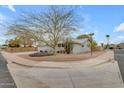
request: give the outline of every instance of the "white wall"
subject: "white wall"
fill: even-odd
[[[43,47],[38,47],[38,51],[40,52],[40,50],[44,51],[53,52],[53,49],[51,47],[47,46],[41,46]]]
[[[80,54],[81,53],[90,51],[90,48],[86,45],[88,45],[86,40],[85,39],[81,40],[77,39],[72,40],[78,43],[80,43],[85,46],[82,47],[82,46],[78,44],[74,44],[73,47],[72,53],[75,54]],[[38,51],[42,50],[43,51],[53,52],[54,51],[51,47],[47,46],[46,46],[42,45],[44,46],[38,47]],[[56,47],[56,52],[59,51],[64,51],[64,47]]]
[[[87,45],[87,43],[85,43],[83,48],[81,45],[75,44],[74,43],[72,53],[74,54],[78,54],[90,51],[90,49]]]
[[[63,47],[56,47],[56,52],[59,51],[64,51],[66,49]]]

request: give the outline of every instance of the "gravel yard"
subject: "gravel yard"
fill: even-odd
[[[58,54],[50,56],[36,57],[30,57],[29,54],[23,54],[17,55],[20,57],[31,60],[36,61],[61,61],[59,62],[66,61],[75,61],[84,60],[96,57],[104,53],[103,51],[95,51],[92,56],[91,56],[90,52],[81,54],[76,54],[78,55],[74,54]]]

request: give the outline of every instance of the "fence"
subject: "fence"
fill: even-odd
[[[5,51],[13,53],[16,52],[26,52],[33,51],[37,51],[37,48],[31,47],[21,47],[17,48],[6,48]]]

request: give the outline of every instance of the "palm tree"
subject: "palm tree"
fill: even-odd
[[[108,49],[109,43],[110,35],[106,35],[107,43],[107,47]]]
[[[94,48],[95,49],[97,46],[97,42],[93,40],[92,42],[87,45],[90,47],[92,47],[92,52]],[[92,55],[92,54],[91,53],[91,55]]]
[[[94,47],[93,41],[93,37],[94,33],[91,33],[87,36],[89,36],[89,39],[88,40],[90,44],[91,53],[91,57],[93,53],[93,45]]]
[[[83,39],[88,38],[90,37],[86,34],[82,34],[84,35],[80,35],[76,38],[79,39]]]
[[[89,46],[91,50],[91,56],[92,56],[94,44],[93,43],[93,37],[94,33],[90,33],[90,34],[79,35],[77,38],[77,39],[81,39],[88,38],[89,44]]]

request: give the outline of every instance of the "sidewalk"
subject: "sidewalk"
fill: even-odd
[[[18,57],[14,54],[3,52],[4,57],[8,60],[8,67],[16,83],[17,87],[50,87],[54,88],[58,87],[62,88],[67,87],[79,87],[77,88],[85,87],[89,88],[96,87],[119,87],[124,87],[122,81],[122,77],[121,79],[120,73],[117,62],[113,60],[113,52],[111,51],[109,51],[105,53],[96,58],[91,59],[82,61],[68,62],[49,62],[43,61],[45,62],[37,62],[28,60]]]

